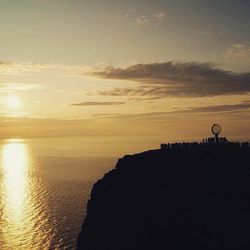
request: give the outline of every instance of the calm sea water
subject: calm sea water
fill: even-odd
[[[0,140],[0,249],[8,250],[37,249],[75,249],[78,234],[85,215],[86,206],[93,183],[114,167],[117,159],[125,154],[142,151],[153,144],[149,141],[143,141],[135,143],[131,139],[107,138],[91,138],[74,137],[70,138],[50,138],[28,139],[16,139]]]

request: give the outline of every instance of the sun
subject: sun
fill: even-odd
[[[15,96],[11,96],[7,98],[6,103],[7,107],[11,109],[16,109],[20,108],[21,104],[21,100],[17,97]]]

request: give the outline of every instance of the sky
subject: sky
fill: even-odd
[[[129,0],[125,1],[95,0],[0,0],[0,9],[0,137],[67,136],[135,136],[157,140],[198,140],[211,135],[210,128],[213,123],[220,123],[223,128],[223,135],[233,140],[250,140],[250,2],[245,0],[174,0],[155,1]]]

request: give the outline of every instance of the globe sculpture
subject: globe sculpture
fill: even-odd
[[[218,124],[213,124],[213,127],[212,125],[211,130],[215,137],[215,142],[218,143],[219,143],[219,135],[222,131],[222,127]]]

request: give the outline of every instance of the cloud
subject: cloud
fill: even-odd
[[[227,58],[231,58],[246,59],[250,59],[250,43],[248,42],[244,42],[246,43],[239,43],[230,45],[230,47],[225,50],[224,56]]]
[[[0,66],[6,65],[10,65],[11,63],[7,61],[0,61]]]
[[[136,24],[139,25],[147,25],[149,23],[149,19],[145,16],[143,15],[136,18]]]
[[[58,65],[49,64],[43,63],[21,63],[4,61],[0,61],[0,75],[19,75],[25,73],[33,72],[37,72],[49,69],[54,69],[58,67]]]
[[[151,100],[165,98],[166,96],[165,87],[161,88],[160,86],[157,87],[153,86],[151,87],[146,85],[142,85],[132,88],[115,88],[105,91],[96,91],[97,96],[98,95],[105,96],[128,96],[130,100]]]
[[[138,25],[147,25],[152,22],[155,21],[161,22],[162,21],[166,18],[166,13],[163,11],[159,11],[154,14],[152,13],[154,12],[149,13],[141,12],[143,11],[138,11],[134,9],[131,9],[123,13],[121,13],[117,15],[119,19],[126,19],[131,20],[137,24]]]
[[[15,91],[25,91],[34,90],[38,90],[42,88],[42,86],[38,84],[34,84],[18,83],[0,83],[0,93],[9,93]]]
[[[166,17],[166,13],[164,12],[159,12],[157,13],[156,13],[152,16],[155,18],[160,21],[163,21]]]
[[[78,103],[70,104],[73,106],[104,106],[117,105],[121,105],[126,103],[124,102],[82,102]]]
[[[139,93],[144,90],[143,86],[142,88],[138,88],[139,90],[134,89],[136,88],[114,88],[110,90],[104,91],[106,90],[102,91],[99,91],[95,92],[99,95],[106,96],[122,96],[133,95],[137,95],[137,93]]]
[[[225,112],[234,112],[246,110],[250,109],[250,102],[248,101],[246,101],[239,104],[220,105],[216,105],[201,107],[190,108],[190,109],[181,112],[198,113],[208,113]]]
[[[97,114],[94,116],[101,118],[107,118],[107,117],[115,119],[128,119],[139,120],[144,119],[148,120],[152,119],[156,120],[159,119],[163,119],[165,120],[173,116],[176,117],[181,117],[186,118],[187,116],[185,115],[192,115],[198,114],[200,118],[200,115],[209,115],[215,116],[216,114],[221,116],[229,114],[229,115],[233,114],[237,114],[242,115],[243,113],[248,115],[249,118],[250,102],[250,101],[244,101],[244,102],[236,104],[213,105],[197,107],[189,107],[185,109],[181,109],[172,111],[148,112],[143,113],[125,114]]]
[[[162,63],[142,64],[133,65],[126,68],[110,67],[91,71],[88,74],[98,78],[124,80],[137,83],[136,87],[115,89],[109,90],[110,95],[132,95],[145,96],[153,99],[158,98],[163,98],[168,96],[185,97],[197,97],[222,95],[243,94],[250,92],[250,72],[242,73],[236,73],[231,71],[227,71],[216,67],[212,64],[208,63],[186,62],[180,62],[170,61]],[[108,92],[98,92],[101,94],[108,95]]]
[[[4,61],[0,61],[0,75],[21,75],[31,73],[43,72],[54,71],[61,74],[74,75],[76,75],[78,71],[79,72],[84,72],[90,68],[88,66],[74,65],[61,65],[57,64],[41,63],[31,63],[33,62],[27,63],[12,62]]]

